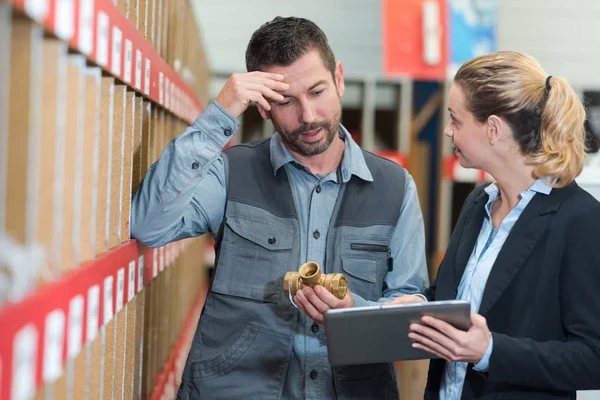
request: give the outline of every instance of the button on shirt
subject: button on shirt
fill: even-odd
[[[211,104],[186,132],[174,139],[162,153],[160,162],[151,167],[132,200],[131,235],[145,246],[157,247],[172,241],[199,235],[206,232],[217,232],[222,222],[226,198],[224,166],[221,151],[238,127],[238,121],[216,102]],[[361,150],[341,124],[338,132],[345,142],[344,156],[339,168],[326,175],[313,175],[308,168],[297,162],[283,144],[278,133],[273,134],[270,145],[273,174],[281,167],[286,169],[294,200],[300,229],[301,263],[312,261],[324,266],[327,232],[341,184],[349,181],[353,177],[367,181],[373,180]],[[370,302],[354,294],[355,307],[366,306],[388,301],[399,295],[421,293],[428,284],[423,221],[413,178],[407,175],[405,193],[398,224],[391,238],[390,247],[395,267],[385,278],[386,290],[379,302]],[[328,361],[323,329],[314,329],[312,320],[300,311],[297,331],[294,338],[293,348],[282,399],[329,399],[335,397],[332,371]],[[193,168],[194,163],[198,163],[200,168]]]
[[[468,261],[459,285],[457,299],[470,301],[472,311],[478,313],[484,291],[489,275],[497,257],[513,227],[528,204],[536,194],[549,195],[552,189],[543,179],[537,179],[527,191],[521,193],[521,200],[506,216],[497,230],[492,225],[491,213],[494,203],[498,199],[499,193],[498,187],[494,182],[484,189],[489,196],[485,208],[486,213],[481,230],[472,253]],[[456,362],[452,363],[446,362],[439,394],[441,400],[457,400],[461,397],[468,364],[464,362]],[[487,349],[479,363],[473,367],[478,371],[487,371],[491,354],[493,349],[493,340],[491,339]]]

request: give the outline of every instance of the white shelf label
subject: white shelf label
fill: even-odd
[[[71,300],[69,306],[68,339],[67,346],[68,344],[67,355],[69,359],[75,358],[80,353],[82,346],[83,321],[84,307],[84,299],[82,295],[78,295]]]
[[[129,84],[131,83],[132,64],[133,60],[133,52],[131,40],[127,39],[125,41],[125,60],[124,81]]]
[[[43,23],[48,14],[49,8],[49,0],[25,0],[24,8],[27,15],[38,22]]]
[[[140,255],[138,261],[138,280],[137,293],[141,292],[144,286],[144,259],[143,255]]]
[[[86,55],[91,55],[93,48],[93,27],[94,5],[94,0],[80,0],[79,19],[79,48],[81,52]]]
[[[104,279],[104,304],[103,302],[104,307],[103,324],[106,325],[112,320],[113,316],[113,276],[109,276]]]
[[[123,305],[124,295],[125,273],[125,270],[126,269],[122,268],[118,270],[117,277],[117,281],[116,304],[116,313],[117,313],[122,309]]]
[[[117,27],[113,27],[112,36],[112,54],[111,65],[112,63],[111,71],[116,75],[120,77],[121,75],[121,66],[122,44],[122,34],[121,30]]]
[[[108,62],[108,46],[109,24],[109,18],[107,14],[102,11],[98,11],[97,20],[97,32],[96,55],[96,60],[99,65],[105,67]]]
[[[159,104],[164,105],[164,95],[163,91],[164,77],[162,72],[159,72]]]
[[[168,109],[170,109],[170,90],[171,88],[169,79],[166,76],[165,78],[165,107]]]
[[[135,66],[136,70],[135,75],[135,87],[139,90],[141,90],[141,86],[142,66],[142,55],[140,50],[136,50],[136,62]]]
[[[13,344],[13,370],[11,399],[28,399],[35,397],[36,387],[36,373],[37,359],[38,337],[38,332],[33,324],[29,324],[20,330],[15,336]]]
[[[155,248],[153,250],[153,278],[157,276],[158,274],[158,250],[159,249]]]
[[[151,94],[150,93],[150,79],[151,63],[149,59],[146,59],[145,62],[144,90],[144,93],[147,95]]]
[[[129,275],[128,286],[128,296],[127,301],[130,302],[133,298],[135,295],[135,269],[136,265],[135,260],[134,260],[129,263],[128,277]]]
[[[164,270],[165,266],[164,264],[165,260],[165,256],[164,251],[165,253],[165,248],[164,246],[160,248],[159,255],[159,264],[160,266],[159,269],[161,273]]]
[[[86,336],[87,342],[93,341],[96,337],[98,333],[99,317],[100,291],[99,285],[93,285],[88,291],[87,323],[86,322],[87,330],[87,335]]]
[[[55,34],[60,38],[68,42],[73,37],[74,31],[74,25],[75,21],[74,16],[74,7],[73,0],[56,0],[55,12]]]
[[[43,361],[43,378],[45,383],[49,383],[53,382],[61,376],[62,372],[62,359],[65,331],[64,333],[65,322],[65,316],[62,310],[58,309],[51,312],[46,316]]]

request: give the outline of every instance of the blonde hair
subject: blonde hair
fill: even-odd
[[[528,163],[535,166],[534,174],[538,177],[548,178],[548,183],[555,187],[564,187],[571,183],[582,171],[585,154],[585,124],[586,114],[583,104],[567,80],[559,77],[551,77],[546,88],[548,75],[535,59],[517,52],[501,51],[474,58],[460,67],[453,81],[463,90],[466,98],[466,107],[478,122],[483,123],[492,115],[502,117],[512,128],[515,140]]]

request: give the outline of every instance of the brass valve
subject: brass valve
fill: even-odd
[[[283,287],[286,296],[294,296],[296,292],[306,286],[313,287],[317,284],[322,286],[339,299],[343,299],[347,291],[347,281],[345,276],[341,273],[329,274],[322,274],[319,265],[314,262],[307,262],[300,267],[298,272],[287,272],[284,277]]]

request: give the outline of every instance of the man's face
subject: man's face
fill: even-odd
[[[288,66],[273,66],[266,68],[265,72],[279,73],[285,76],[284,81],[290,85],[289,89],[282,93],[285,98],[283,102],[270,102],[271,110],[267,112],[261,108],[261,115],[265,118],[271,119],[286,146],[293,152],[306,156],[312,156],[320,154],[327,150],[338,133],[338,127],[341,116],[341,97],[344,91],[343,71],[340,63],[336,64],[335,77],[335,82],[330,72],[326,67],[318,51],[314,50],[308,52],[292,64]]]

